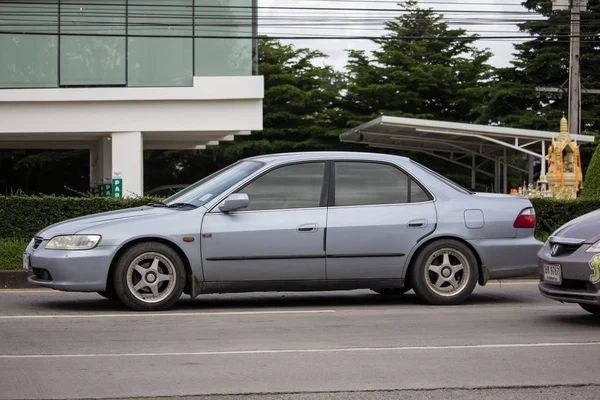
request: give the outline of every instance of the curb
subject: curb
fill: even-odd
[[[39,288],[39,286],[32,284],[27,281],[27,277],[31,275],[31,271],[22,271],[17,270],[13,271],[0,271],[0,288],[5,289],[18,289],[35,288]]]

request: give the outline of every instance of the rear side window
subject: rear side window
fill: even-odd
[[[405,173],[392,165],[368,162],[343,162],[335,162],[335,206],[379,205],[384,204],[398,204],[427,201],[430,196]]]

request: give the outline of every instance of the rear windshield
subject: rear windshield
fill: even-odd
[[[422,165],[415,161],[411,160],[412,163],[430,174],[435,176],[437,178],[453,188],[458,191],[465,194],[474,194],[474,192],[467,189],[453,181],[438,173]]]

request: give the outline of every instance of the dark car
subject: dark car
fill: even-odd
[[[593,314],[600,315],[600,209],[575,219],[563,225],[551,235],[538,254],[540,261],[540,278],[539,289],[542,295],[560,302],[577,303],[585,310]]]

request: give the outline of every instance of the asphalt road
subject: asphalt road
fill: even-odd
[[[270,293],[204,296],[191,301],[186,296],[168,313],[134,313],[97,295],[28,290],[0,291],[0,399],[125,398],[180,396],[217,399],[365,399],[591,399],[600,397],[600,320],[574,305],[564,305],[540,297],[535,283],[515,282],[478,287],[470,300],[461,306],[437,307],[420,304],[412,292],[394,299],[366,291],[315,293]]]

